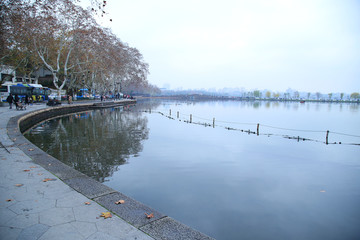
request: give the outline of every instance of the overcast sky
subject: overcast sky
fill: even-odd
[[[360,0],[223,0],[219,1],[207,0],[110,0],[106,8],[112,21],[108,25],[121,40],[140,50],[150,67],[149,82],[159,87],[191,89],[232,88],[244,88],[248,90],[263,90],[284,91],[289,88],[301,91],[329,93],[342,92],[360,92]]]

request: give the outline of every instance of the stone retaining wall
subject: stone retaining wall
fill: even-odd
[[[25,138],[22,133],[41,121],[63,115],[90,110],[96,108],[113,107],[115,102],[105,102],[100,105],[88,104],[79,104],[59,106],[48,108],[11,118],[7,126],[8,135],[21,150],[26,154],[31,157],[33,161],[55,175],[68,185],[85,196],[103,206],[140,230],[146,233],[155,239],[172,239],[176,240],[187,239],[191,239],[204,240],[213,239],[200,232],[189,227],[123,194],[79,172],[46,153]],[[117,102],[117,105],[121,105],[134,103],[133,100]],[[127,203],[117,205],[113,203],[120,199],[124,199]],[[154,217],[147,220],[145,213],[153,213]]]

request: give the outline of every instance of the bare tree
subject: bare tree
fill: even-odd
[[[119,39],[108,29],[98,26],[91,13],[97,13],[105,14],[106,1],[93,0],[92,11],[87,11],[75,4],[76,0],[59,0],[23,1],[7,0],[0,5],[5,11],[0,13],[0,19],[7,19],[0,24],[1,31],[7,33],[1,36],[0,41],[1,47],[1,63],[11,65],[29,75],[38,68],[44,67],[51,71],[54,88],[61,90],[66,86],[72,88],[87,87],[99,92],[120,91],[132,92],[147,89],[149,85],[146,78],[149,73],[148,66],[140,52],[135,48],[130,47]]]

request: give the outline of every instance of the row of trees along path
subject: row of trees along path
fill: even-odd
[[[123,42],[108,29],[101,26],[96,22],[95,17],[100,13],[104,18],[106,1],[91,0],[91,6],[87,10],[77,5],[78,0],[39,0],[35,1],[25,0],[5,0],[0,2],[0,32],[0,57],[1,65],[13,66],[17,72],[29,78],[38,70],[42,68],[48,69],[52,75],[54,88],[61,91],[65,86],[70,89],[77,87],[85,87],[96,90],[101,93],[114,90],[126,92],[138,91],[159,92],[158,88],[148,83],[147,76],[149,72],[148,65],[144,60],[142,54],[136,49]]]

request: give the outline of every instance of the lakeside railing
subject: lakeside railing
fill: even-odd
[[[219,127],[223,128],[227,130],[243,132],[244,133],[256,135],[273,136],[277,136],[292,140],[301,141],[310,141],[322,143],[327,144],[336,144],[353,145],[360,146],[360,137],[359,135],[344,133],[333,131],[325,130],[310,130],[289,128],[267,125],[268,124],[252,123],[236,122],[217,120],[214,118],[211,119],[205,118],[191,114],[184,114],[177,111],[176,114],[176,118],[172,114],[171,108],[167,114],[163,111],[144,110],[141,112],[152,113],[156,113],[161,115],[171,120],[178,120],[190,124],[203,125],[201,126],[216,128],[214,127]],[[335,141],[330,142],[329,137],[330,133],[334,135],[339,135],[354,138],[357,140],[353,142]],[[291,134],[292,132],[313,133],[323,134],[325,141],[309,137],[300,137],[300,135],[295,135]],[[283,134],[270,132],[260,131],[260,128],[263,129],[269,128],[289,132],[289,134]],[[246,129],[240,127],[236,127],[233,125],[240,126],[250,126]],[[193,121],[196,119],[201,121]]]

